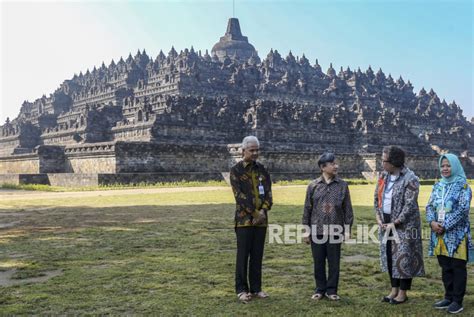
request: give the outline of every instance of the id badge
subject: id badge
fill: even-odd
[[[440,209],[442,210],[439,210],[438,215],[438,221],[439,223],[443,223],[444,222],[446,213],[444,209]]]
[[[258,187],[259,193],[259,195],[264,195],[265,193],[263,185],[260,184]]]

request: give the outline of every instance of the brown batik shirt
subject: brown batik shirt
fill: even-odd
[[[249,162],[241,161],[232,167],[230,173],[230,179],[232,188],[236,202],[235,221],[235,226],[240,227],[253,226],[252,220],[258,216],[258,210],[263,209],[266,211],[270,210],[272,203],[271,181],[270,176],[262,164],[255,162]],[[262,183],[264,190],[264,195],[259,195],[258,187]],[[266,222],[257,226],[267,226],[268,220],[268,215]]]
[[[312,231],[314,225],[317,235],[325,235],[324,226],[335,224],[343,226],[348,225],[352,226],[353,220],[353,212],[349,190],[347,183],[336,176],[328,185],[326,182],[322,176],[308,184],[302,221],[303,224],[310,226]]]

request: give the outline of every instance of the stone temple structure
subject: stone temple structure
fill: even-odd
[[[5,122],[0,128],[0,183],[43,183],[55,185],[80,185],[188,180],[219,179],[239,157],[239,143],[245,135],[257,135],[262,142],[262,160],[276,179],[313,178],[318,171],[316,164],[318,155],[325,150],[334,151],[340,158],[342,176],[372,178],[380,167],[380,155],[383,145],[394,144],[403,146],[409,154],[408,164],[422,177],[436,178],[436,155],[449,151],[461,156],[469,176],[473,177],[474,139],[474,123],[466,120],[459,105],[441,100],[433,90],[414,93],[412,84],[402,78],[395,79],[381,71],[341,68],[338,72],[331,64],[325,72],[316,60],[313,65],[305,56],[295,57],[290,51],[285,58],[276,50],[271,50],[262,60],[241,31],[238,19],[231,18],[224,35],[209,53],[188,49],[178,52],[173,48],[166,54],[160,52],[154,59],[143,50],[118,61],[89,70],[64,81],[57,90],[32,102],[25,101],[17,118]]]

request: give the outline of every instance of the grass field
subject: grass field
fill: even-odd
[[[446,313],[434,311],[430,305],[442,296],[440,270],[435,259],[425,257],[426,277],[415,279],[408,304],[395,306],[380,303],[380,299],[390,289],[387,273],[380,273],[377,244],[344,245],[339,294],[343,299],[339,302],[314,302],[310,299],[314,286],[310,248],[303,244],[266,244],[263,268],[263,288],[272,296],[264,300],[255,300],[246,305],[238,303],[234,291],[235,236],[232,225],[234,204],[230,188],[219,186],[214,188],[150,189],[97,191],[80,193],[0,192],[0,315],[13,314],[35,314],[39,315],[76,314],[253,315],[402,316],[442,316]],[[300,224],[305,186],[274,186],[274,206],[270,215],[270,224]],[[373,224],[372,201],[374,185],[352,185],[350,189],[355,210],[355,224]],[[474,265],[469,265],[468,293],[465,298],[465,316],[474,315]],[[421,207],[426,204],[431,186],[422,186],[419,201]]]

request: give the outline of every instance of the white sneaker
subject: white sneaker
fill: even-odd
[[[240,302],[244,303],[248,303],[251,299],[252,297],[250,293],[244,292],[240,292],[242,293],[237,294],[237,296]]]
[[[252,297],[261,298],[266,298],[270,296],[266,293],[267,292],[261,291],[257,293],[252,293]]]

